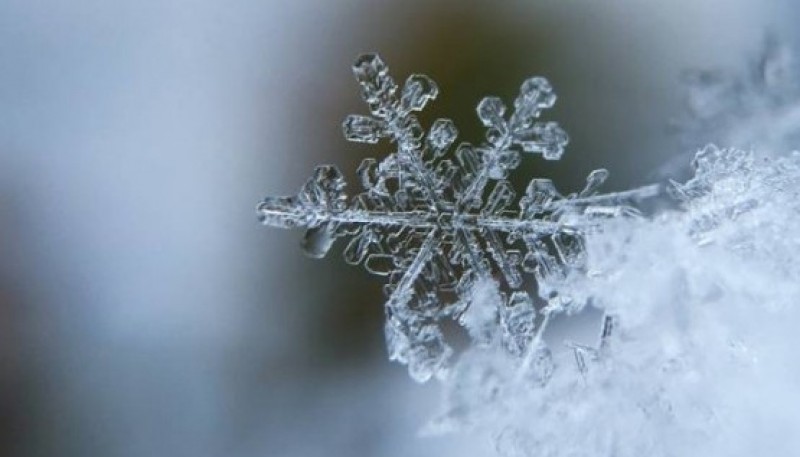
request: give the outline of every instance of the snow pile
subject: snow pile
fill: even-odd
[[[798,455],[800,438],[796,432],[800,419],[800,338],[797,300],[800,288],[800,153],[781,158],[764,158],[752,153],[709,146],[695,156],[695,177],[684,184],[673,183],[673,193],[683,208],[651,219],[614,219],[602,231],[586,236],[587,274],[573,276],[566,286],[568,295],[589,307],[604,311],[613,327],[595,348],[562,341],[567,350],[533,344],[521,364],[500,347],[501,341],[467,349],[446,381],[447,399],[444,415],[432,423],[430,431],[476,429],[493,434],[499,454],[510,456],[672,456],[679,457],[702,456]],[[485,284],[475,292],[485,300],[493,296]]]

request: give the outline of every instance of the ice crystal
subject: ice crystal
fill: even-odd
[[[557,98],[548,80],[537,76],[524,81],[510,111],[499,97],[485,97],[477,106],[477,116],[487,129],[485,140],[478,145],[460,143],[450,155],[458,133],[451,119],[436,119],[426,133],[415,114],[437,97],[440,88],[427,75],[410,75],[400,89],[378,54],[364,54],[354,62],[353,71],[370,115],[349,115],[342,124],[346,140],[373,144],[384,140],[393,145],[392,152],[382,159],[365,158],[357,170],[362,191],[348,199],[342,173],[333,165],[320,165],[295,197],[266,197],[256,209],[263,224],[283,228],[305,228],[304,251],[315,258],[324,256],[337,238],[348,239],[343,253],[347,264],[363,265],[369,272],[386,278],[386,337],[390,359],[407,364],[412,377],[419,382],[443,372],[452,353],[440,326],[443,320],[452,319],[464,325],[477,343],[501,338],[508,353],[523,359],[522,367],[535,367],[541,383],[549,378],[547,351],[540,338],[551,314],[579,309],[583,304],[559,290],[568,274],[585,270],[584,237],[606,218],[637,213],[628,203],[658,193],[654,186],[623,192],[603,194],[596,192],[609,174],[603,168],[589,173],[584,189],[563,196],[549,179],[533,178],[519,200],[507,178],[526,154],[536,154],[547,160],[559,160],[568,142],[567,133],[555,122],[538,120],[544,111],[553,106]],[[496,276],[501,279],[502,289],[488,307],[473,299],[476,285]],[[523,274],[533,274],[539,295],[548,303],[538,312],[524,280]]]
[[[723,244],[726,248],[755,260],[767,262],[784,272],[790,271],[794,277],[800,277],[800,264],[792,259],[800,249],[800,241],[795,234],[794,222],[800,212],[800,152],[776,156],[734,149],[726,149],[710,145],[698,152],[692,164],[695,170],[695,177],[683,184],[673,182],[672,193],[684,204],[688,231],[700,244]],[[769,237],[783,235],[779,242]],[[765,239],[773,245],[768,245]]]

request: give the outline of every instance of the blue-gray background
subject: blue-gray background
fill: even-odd
[[[735,65],[759,49],[767,29],[785,37],[799,12],[790,2],[751,0],[434,2],[430,1],[242,1],[0,0],[0,454],[12,456],[442,456],[485,452],[456,438],[419,439],[415,432],[436,409],[436,386],[415,386],[400,367],[387,363],[383,350],[380,281],[343,264],[338,254],[319,262],[304,258],[296,245],[300,234],[264,229],[257,224],[253,208],[262,195],[295,193],[317,162],[336,163],[350,175],[361,157],[387,151],[385,145],[372,148],[344,143],[339,122],[349,112],[363,112],[349,64],[359,52],[380,50],[399,80],[412,72],[425,72],[437,80],[443,92],[430,113],[453,116],[466,140],[479,141],[480,133],[472,108],[482,94],[512,97],[525,76],[547,75],[561,96],[550,116],[568,128],[573,140],[563,161],[553,165],[528,158],[518,174],[557,177],[565,188],[578,187],[587,172],[602,165],[612,171],[611,189],[649,183],[658,166],[680,151],[666,126],[681,107],[680,73],[685,69]]]

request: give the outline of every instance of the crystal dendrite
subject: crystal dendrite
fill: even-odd
[[[654,195],[658,190],[655,185],[619,193],[597,194],[597,190],[609,174],[604,168],[591,172],[582,191],[562,196],[550,179],[532,178],[520,199],[507,179],[525,154],[537,154],[546,160],[559,160],[569,139],[558,123],[538,120],[543,111],[553,106],[557,98],[548,80],[537,76],[524,81],[511,111],[499,97],[486,97],[476,106],[479,119],[487,129],[485,140],[478,145],[460,143],[451,154],[458,132],[451,119],[436,119],[426,133],[416,115],[440,92],[434,80],[418,73],[408,77],[401,88],[390,75],[384,61],[376,54],[364,54],[354,62],[353,71],[370,115],[350,115],[342,122],[345,139],[365,143],[390,142],[394,151],[381,159],[365,158],[356,172],[363,190],[351,198],[344,193],[345,183],[342,173],[334,165],[320,165],[296,196],[265,198],[256,209],[263,224],[283,228],[306,228],[303,248],[312,257],[323,257],[339,237],[348,241],[343,253],[347,264],[363,265],[370,273],[385,277],[386,337],[390,359],[407,364],[412,378],[422,382],[443,371],[453,351],[445,340],[440,323],[449,318],[468,328],[470,335],[480,343],[481,334],[474,319],[466,319],[474,285],[484,278],[498,278],[504,291],[498,309],[477,323],[501,327],[503,347],[522,360],[530,360],[541,343],[540,337],[552,313],[573,311],[584,305],[573,302],[561,286],[572,272],[580,272],[585,264],[584,236],[606,218],[636,214],[629,202]],[[523,274],[533,274],[541,303],[537,305],[527,288]]]

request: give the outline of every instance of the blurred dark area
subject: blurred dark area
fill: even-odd
[[[102,1],[6,0],[0,4],[0,454],[11,456],[218,456],[332,456],[485,455],[463,437],[419,438],[416,432],[436,410],[436,385],[414,385],[402,367],[387,362],[384,349],[381,281],[343,263],[338,245],[323,261],[303,257],[298,246],[301,233],[260,228],[253,210],[261,196],[295,194],[317,163],[333,163],[344,171],[355,193],[355,171],[362,158],[385,154],[391,146],[346,144],[339,125],[346,114],[366,112],[349,66],[358,53],[380,51],[398,81],[413,73],[426,73],[438,83],[442,94],[421,117],[425,126],[438,117],[452,117],[459,129],[459,141],[481,142],[484,133],[473,108],[484,95],[498,95],[511,104],[524,78],[545,75],[560,95],[555,108],[543,114],[569,131],[571,141],[563,160],[554,163],[527,156],[513,178],[519,189],[532,176],[552,178],[565,193],[582,188],[587,173],[600,166],[611,171],[608,191],[651,183],[651,171],[680,151],[665,127],[682,102],[678,76],[687,68],[732,63],[757,47],[766,27],[784,31],[797,7],[788,2],[765,5],[754,0],[652,3],[628,1],[380,1]]]

